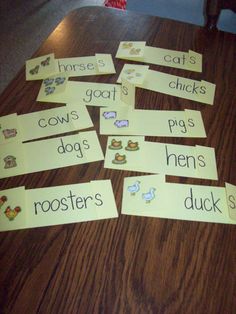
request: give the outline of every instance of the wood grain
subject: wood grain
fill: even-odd
[[[39,228],[0,233],[0,313],[101,313],[168,314],[235,313],[236,303],[236,226],[153,218],[121,216],[117,219]],[[151,69],[199,80],[202,79],[217,84],[214,106],[199,103],[145,90],[137,89],[136,96],[136,108],[182,110],[186,108],[201,110],[207,134],[207,139],[193,139],[148,137],[147,140],[193,145],[197,144],[215,147],[218,167],[219,181],[215,181],[173,177],[167,177],[169,182],[175,182],[222,186],[226,181],[236,185],[236,102],[235,83],[236,65],[235,61],[236,49],[236,36],[218,31],[210,32],[200,27],[164,19],[98,7],[86,7],[73,12],[64,19],[34,55],[34,57],[54,52],[57,58],[92,55],[96,53],[111,53],[114,57],[120,40],[144,40],[151,46],[184,51],[193,50],[203,54],[203,73],[195,73],[183,70],[151,65]],[[35,188],[69,184],[107,178],[111,178],[118,208],[120,212],[124,177],[139,175],[139,173],[104,169],[102,161],[88,164],[47,171],[0,180],[0,189],[9,188],[24,185],[28,188]],[[35,102],[41,82],[25,82],[25,68],[23,68],[0,97],[0,116],[16,112],[20,114],[51,108],[57,105]],[[113,75],[86,77],[77,79],[83,81],[115,83],[124,61],[114,58],[117,74]],[[99,108],[90,107],[89,111],[98,132]],[[99,136],[104,153],[107,136]]]

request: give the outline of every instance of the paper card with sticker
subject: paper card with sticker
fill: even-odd
[[[53,53],[50,54],[31,59],[26,61],[26,80],[38,80],[43,79],[58,72],[58,69],[56,61]]]
[[[160,175],[147,175],[145,176],[133,177],[125,178],[123,190],[122,210],[122,214],[141,216],[163,218],[183,220],[210,222],[217,223],[236,224],[236,222],[229,217],[226,198],[225,189],[221,187],[169,183],[165,183],[163,179]]]
[[[71,103],[76,103],[81,105],[96,106],[101,106],[108,107],[114,104],[120,105],[121,101],[121,88],[119,84],[94,83],[88,82],[84,82],[68,81],[64,92],[59,94],[51,94],[45,97],[41,94],[38,95],[37,100],[42,102]]]
[[[117,80],[117,83],[121,83],[121,79],[124,78],[130,82],[131,83],[138,86],[142,84],[144,80],[146,75],[149,68],[150,67],[145,65],[129,64],[125,64],[123,67]]]
[[[212,83],[204,81],[203,80],[199,81],[177,76],[172,75],[152,70],[148,70],[147,74],[143,83],[140,87],[146,89],[166,94],[203,103],[213,105],[216,85]]]
[[[67,104],[66,106],[30,113],[18,116],[18,119],[22,135],[22,141],[26,141],[30,140],[69,132],[88,128],[94,126],[87,109],[86,106],[80,106],[73,104]]]
[[[88,131],[86,132],[82,132],[78,134],[59,137],[50,139],[18,144],[9,143],[4,146],[4,152],[0,151],[0,178],[12,177],[17,175],[53,169],[103,160],[104,158],[103,154],[97,135],[96,131]]]
[[[18,118],[17,114],[15,112],[14,114],[10,114],[5,116],[0,117],[0,144],[4,144],[12,142],[21,142],[21,133],[19,129]]]
[[[99,54],[95,54],[96,61],[97,65],[98,72],[102,74],[111,74],[116,73],[116,72],[113,61],[112,56],[111,54],[103,54],[97,53]]]
[[[47,99],[48,96],[50,95],[54,95],[61,94],[65,91],[68,80],[68,77],[66,73],[60,73],[46,78],[46,79],[43,80],[39,93],[40,97]]]
[[[14,142],[6,144],[2,146],[0,150],[0,178],[11,177],[11,176],[20,175],[26,172],[26,157],[24,147],[22,143],[20,142],[14,143],[16,142]]]
[[[59,186],[44,188],[27,190],[27,206],[29,209],[29,221],[28,228],[81,222],[112,218],[117,218],[118,214],[112,187],[110,180],[98,180],[92,182],[69,185]]]
[[[122,205],[122,214],[131,215],[144,216],[148,216],[155,217],[158,213],[161,208],[160,198],[159,186],[165,183],[165,175],[149,175],[145,176],[126,177],[124,180],[123,190]]]
[[[229,183],[225,183],[226,193],[228,207],[229,213],[230,218],[236,222],[236,186]]]
[[[178,137],[197,137],[202,138],[206,137],[205,129],[200,111],[189,110],[179,111],[151,110],[133,109],[132,107],[122,106],[116,107],[114,106],[109,108],[109,112],[106,108],[100,108],[100,134],[129,135],[161,136]]]
[[[166,49],[148,46],[145,46],[143,55],[142,57],[136,56],[130,56],[126,55],[126,56],[122,55],[118,49],[116,57],[122,59],[135,61],[139,62],[148,63],[176,68],[194,71],[198,72],[202,72],[202,55],[198,53],[191,50],[187,52]]]
[[[212,153],[212,148],[205,147],[198,156],[198,150],[193,146],[161,143],[144,141],[142,137],[117,136],[108,137],[108,139],[104,167],[114,169],[136,171],[184,177],[204,178],[205,179],[217,180],[218,176],[217,171],[215,157]],[[198,169],[201,168],[201,173]]]
[[[129,57],[131,59],[137,57],[143,57],[145,48],[146,42],[142,41],[121,41],[119,45],[118,50],[116,56],[116,58],[125,58]]]
[[[26,228],[27,224],[27,218],[26,211],[27,213],[25,187],[18,187],[14,188],[0,191],[0,231],[7,231],[21,229]]]
[[[136,171],[141,171],[146,172],[147,165],[143,161],[145,161],[144,136],[109,136],[107,142],[106,154],[105,159],[104,168],[109,168],[114,169]]]

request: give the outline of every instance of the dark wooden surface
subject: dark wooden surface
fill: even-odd
[[[235,313],[236,305],[236,226],[120,215],[118,219],[55,226],[0,233],[0,313],[123,313],[143,313],[198,314],[204,313],[225,314]],[[200,27],[168,20],[109,9],[89,7],[75,11],[65,18],[34,56],[55,52],[56,58],[92,55],[96,53],[110,53],[114,56],[121,40],[144,40],[151,46],[186,51],[191,49],[203,54],[203,72],[199,73],[164,67],[151,65],[151,69],[199,80],[201,79],[216,83],[216,91],[214,107],[158,93],[137,89],[136,104],[138,108],[175,110],[192,109],[201,110],[207,134],[207,139],[159,138],[151,137],[147,140],[193,145],[197,144],[215,147],[219,177],[219,181],[215,181],[173,177],[167,177],[168,182],[174,182],[224,186],[225,181],[236,185],[236,107],[235,86],[236,64],[235,60],[236,46],[236,36],[222,32],[209,32]],[[0,188],[4,189],[24,185],[28,188],[35,188],[70,184],[105,178],[111,178],[119,212],[121,207],[123,180],[125,176],[139,175],[141,173],[116,171],[103,168],[103,161],[88,164],[47,171],[0,180]],[[24,68],[20,72],[0,97],[0,116],[16,112],[20,114],[51,108],[57,105],[39,103],[35,101],[41,82],[26,82]],[[95,76],[81,78],[77,80],[115,83],[124,61],[114,59],[118,75]],[[99,108],[88,108],[98,132]],[[104,153],[107,136],[99,136]]]

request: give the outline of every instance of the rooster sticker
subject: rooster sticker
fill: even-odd
[[[4,212],[6,216],[9,220],[9,221],[13,221],[15,218],[19,213],[20,211],[21,213],[21,208],[18,206],[13,209],[12,210],[10,206],[8,206]]]

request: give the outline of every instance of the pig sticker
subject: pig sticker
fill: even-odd
[[[104,112],[103,115],[105,119],[112,119],[116,118],[117,113],[115,111],[112,111],[108,112]]]
[[[129,121],[127,120],[116,120],[114,123],[115,126],[119,128],[126,127],[130,126],[129,125]]]

